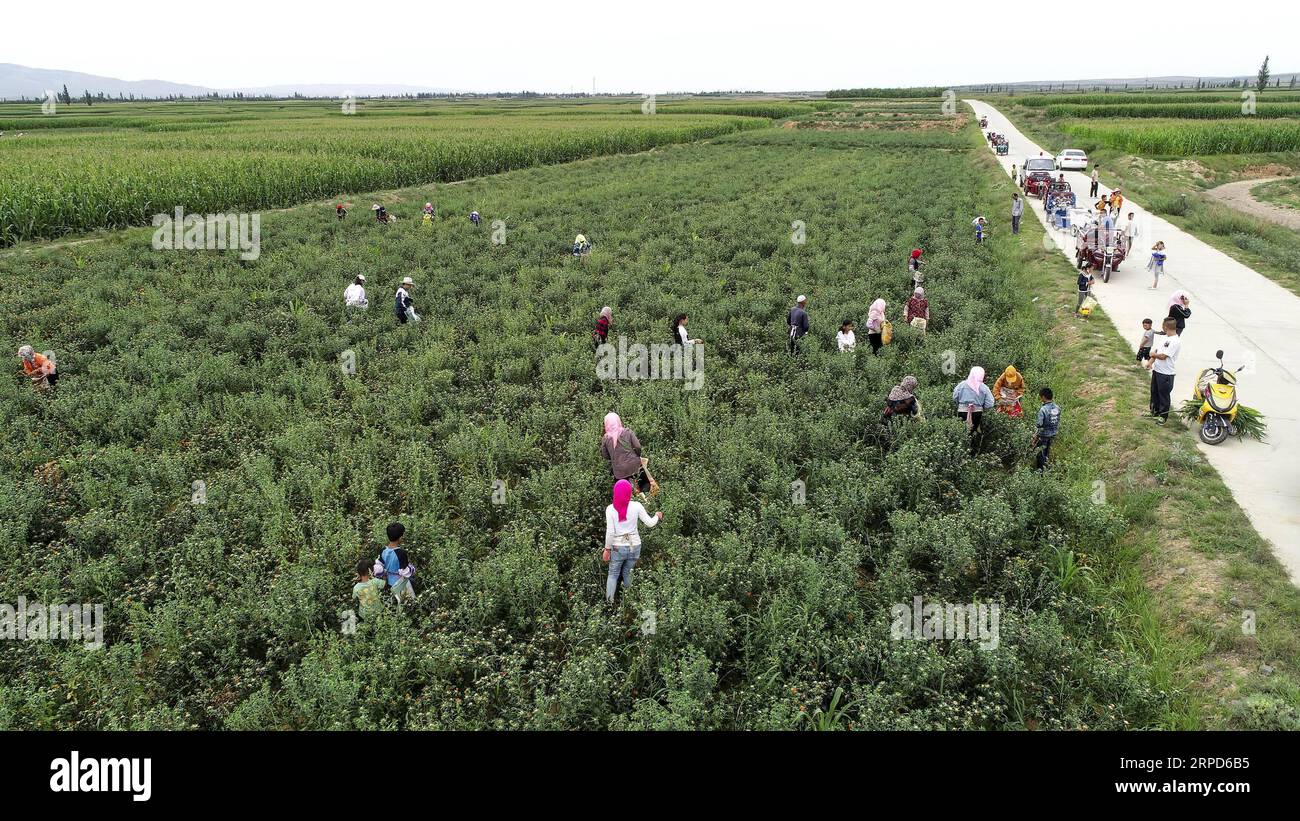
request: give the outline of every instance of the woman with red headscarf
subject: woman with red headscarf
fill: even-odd
[[[632,500],[633,487],[627,480],[620,480],[613,486],[612,503],[605,509],[606,533],[602,558],[609,563],[606,586],[606,600],[612,604],[620,579],[625,590],[630,587],[632,570],[639,560],[641,551],[641,541],[638,531],[638,521],[652,528],[662,520],[664,514],[660,511],[652,517],[640,502]]]
[[[921,287],[924,279],[921,269],[922,265],[921,257],[923,252],[922,249],[917,248],[912,250],[908,265],[909,270],[912,274],[913,289]]]

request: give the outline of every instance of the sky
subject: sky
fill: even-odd
[[[1248,4],[1250,15],[1230,16],[1221,2],[983,3],[936,0],[878,2],[661,0],[657,2],[517,0],[398,0],[388,3],[324,0],[228,0],[210,3],[60,0],[57,7],[6,1],[0,32],[0,62],[84,72],[127,80],[156,79],[220,88],[303,83],[397,83],[480,91],[592,91],[650,93],[708,90],[795,91],[864,86],[909,86],[1113,77],[1253,74],[1267,53],[1274,72],[1300,72],[1300,3],[1269,0]],[[1078,22],[1066,29],[1057,22],[1064,8],[1075,9]]]

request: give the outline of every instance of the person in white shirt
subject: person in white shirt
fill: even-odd
[[[1127,220],[1124,226],[1124,234],[1126,238],[1126,253],[1130,252],[1134,247],[1140,233],[1138,223],[1135,218],[1134,212],[1129,212]]]
[[[353,283],[346,288],[344,294],[345,306],[363,309],[368,308],[368,302],[364,286],[366,279],[363,275],[357,275]]]
[[[854,331],[854,324],[852,320],[845,319],[836,335],[838,350],[841,352],[852,352],[855,348],[856,341]]]
[[[414,308],[414,304],[411,292],[414,288],[414,282],[410,276],[404,278],[395,295],[395,312],[398,322],[404,324],[409,320],[419,323],[420,319]]]
[[[696,338],[691,338],[687,330],[688,315],[684,313],[676,315],[672,323],[672,344],[679,344],[688,349],[691,344],[702,344],[704,340]]]
[[[1152,371],[1151,392],[1151,413],[1159,425],[1166,425],[1171,407],[1171,395],[1174,383],[1177,357],[1180,351],[1181,341],[1178,333],[1176,320],[1171,317],[1163,320],[1164,337],[1163,341],[1156,341],[1151,351],[1146,367]]]
[[[612,603],[620,579],[625,590],[630,587],[632,570],[639,560],[641,552],[641,541],[638,531],[638,521],[653,529],[663,518],[662,511],[652,517],[640,502],[632,500],[633,486],[627,479],[621,479],[613,486],[612,503],[605,509],[606,529],[603,558],[609,565],[606,586],[606,601]]]

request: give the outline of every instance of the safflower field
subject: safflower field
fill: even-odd
[[[139,221],[151,209],[231,209],[323,199],[349,188],[466,177],[465,181],[354,196],[405,218],[383,226],[363,207],[340,222],[325,201],[262,215],[262,254],[154,251],[147,226],[81,245],[32,246],[0,254],[11,309],[4,314],[5,343],[57,351],[62,381],[51,397],[14,378],[0,386],[0,590],[5,598],[104,602],[105,648],[18,642],[0,656],[0,727],[98,729],[977,729],[1161,727],[1171,702],[1107,592],[1090,582],[1088,565],[1123,533],[1123,517],[1094,498],[1085,455],[1068,455],[1078,429],[1067,419],[1059,471],[1031,472],[1032,402],[1022,420],[989,413],[982,453],[969,455],[965,426],[948,412],[953,385],[978,363],[994,374],[1013,363],[1037,386],[1055,366],[1047,316],[1024,297],[1024,273],[1002,240],[975,245],[969,219],[1001,205],[977,129],[782,129],[751,118],[689,113],[624,130],[606,115],[553,115],[555,140],[494,128],[494,143],[443,139],[383,160],[363,156],[372,138],[403,139],[393,120],[339,137],[294,125],[301,138],[286,148],[268,131],[262,149],[289,164],[251,180],[206,129],[182,130],[181,145],[212,140],[219,167],[190,190],[168,151],[145,193],[119,175],[81,190],[80,178],[35,196],[74,201],[55,223],[21,228],[19,238]],[[608,610],[599,551],[611,479],[599,453],[600,419],[614,409],[638,432],[662,489],[634,586]],[[598,381],[588,332],[602,304],[614,307],[613,337],[664,343],[676,312],[706,344],[702,390],[669,381]],[[402,520],[421,588],[419,602],[343,630],[356,561],[373,557],[389,521]],[[891,640],[890,606],[924,600],[1002,605],[998,645]],[[899,330],[879,356],[837,353],[833,330],[883,296]],[[912,284],[905,263],[909,249],[924,246],[932,322],[925,336],[897,320]],[[917,376],[925,421],[882,427],[882,400],[905,373]],[[813,326],[798,360],[786,354],[784,316],[796,293],[809,294]],[[391,313],[392,292],[409,275],[424,322],[398,326]],[[366,275],[372,309],[349,319],[340,294],[358,273]],[[354,159],[321,168],[313,142],[356,148]],[[523,169],[482,152],[501,142],[505,156],[579,161]],[[506,226],[503,244],[465,218],[472,209]],[[595,243],[586,260],[568,251],[577,232]],[[430,227],[413,215],[435,196],[439,215]],[[643,153],[590,158],[610,145]],[[121,138],[147,153],[149,132]]]

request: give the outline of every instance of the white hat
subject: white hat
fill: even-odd
[[[17,350],[17,355],[25,359],[32,357],[35,353],[31,345],[23,345]]]
[[[797,298],[797,302],[802,303],[802,302],[806,302],[807,300],[806,296],[801,294]]]
[[[377,203],[372,205],[372,210],[379,210],[381,206]]]
[[[408,276],[403,279],[402,284],[405,285],[413,285],[414,283],[412,278]]]
[[[358,274],[356,278],[357,280],[361,282],[365,282],[366,281],[366,277],[362,274]]]

